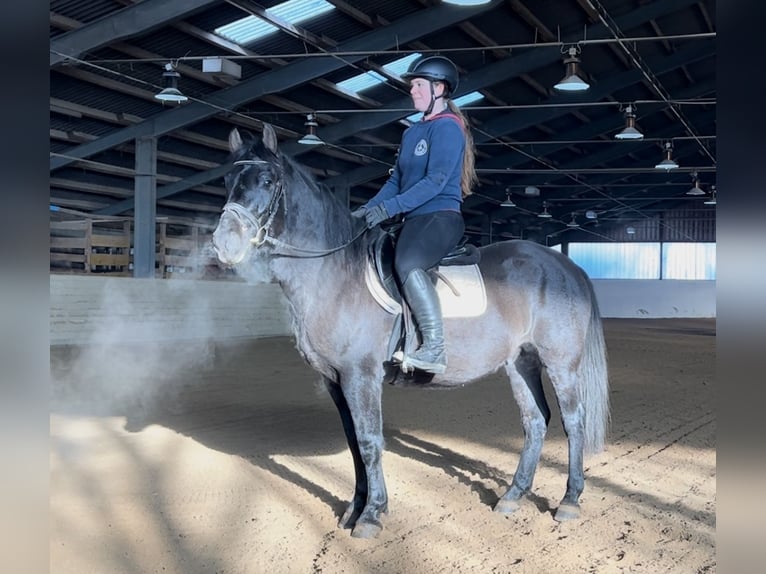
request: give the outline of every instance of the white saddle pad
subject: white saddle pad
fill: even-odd
[[[477,265],[451,266],[439,267],[438,272],[450,285],[440,278],[436,281],[436,288],[441,304],[443,318],[475,317],[483,314],[486,310],[487,303],[484,282]],[[381,283],[373,266],[369,262],[366,267],[365,278],[368,289],[378,304],[391,314],[398,314],[402,312],[401,306],[397,301],[390,297]]]

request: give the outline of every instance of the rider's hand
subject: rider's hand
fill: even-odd
[[[359,219],[364,218],[367,211],[367,208],[364,206],[362,206],[351,212],[351,216]]]
[[[383,204],[379,204],[370,209],[365,208],[365,212],[364,215],[368,229],[370,229],[390,218],[390,217]]]

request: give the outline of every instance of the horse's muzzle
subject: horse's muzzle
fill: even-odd
[[[243,225],[237,218],[225,213],[221,218],[217,227],[212,236],[212,244],[219,261],[228,265],[234,265],[241,262],[246,256],[250,248],[250,241],[247,232],[247,226]]]

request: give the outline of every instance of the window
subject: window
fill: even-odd
[[[569,256],[573,261],[585,270],[592,279],[661,279],[712,280],[716,279],[716,243],[614,243],[571,243],[568,250]]]
[[[591,279],[659,279],[660,261],[660,243],[571,243],[569,247],[569,255],[572,260],[585,270]]]
[[[691,279],[714,280],[716,276],[716,243],[665,243],[662,247],[662,277],[668,279]]]

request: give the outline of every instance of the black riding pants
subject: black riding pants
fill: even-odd
[[[416,268],[427,270],[437,265],[440,260],[456,246],[462,237],[465,229],[463,217],[460,212],[452,211],[441,211],[432,213],[406,218],[395,245],[394,268],[401,285],[405,283],[411,271]]]

